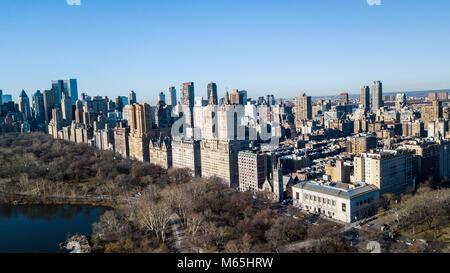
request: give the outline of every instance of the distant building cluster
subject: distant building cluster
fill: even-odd
[[[293,205],[305,211],[349,223],[363,219],[376,213],[379,199],[386,194],[398,195],[414,191],[418,183],[430,179],[447,179],[450,175],[450,103],[446,92],[431,92],[427,96],[383,95],[383,83],[377,80],[370,86],[362,86],[359,95],[340,94],[334,98],[315,99],[303,93],[292,99],[276,99],[274,95],[261,96],[254,100],[248,97],[247,91],[236,89],[219,99],[217,84],[209,83],[206,87],[207,99],[195,97],[195,86],[193,82],[182,83],[178,99],[176,87],[171,87],[165,92],[159,92],[156,106],[139,101],[135,92],[112,99],[100,96],[91,97],[84,93],[79,94],[76,79],[53,81],[49,90],[35,92],[30,99],[24,90],[16,103],[0,90],[0,133],[41,131],[50,134],[55,138],[90,145],[103,150],[110,150],[124,157],[152,163],[163,168],[188,168],[196,176],[221,178],[227,185],[240,191],[248,191],[255,195],[263,194],[277,202],[292,199]]]

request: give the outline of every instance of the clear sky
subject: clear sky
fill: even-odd
[[[361,85],[370,85],[373,80],[382,80],[386,91],[406,91],[450,88],[450,0],[381,0],[381,5],[369,5],[367,0],[82,0],[80,5],[67,5],[77,0],[0,0],[0,89],[17,99],[20,90],[25,89],[29,95],[38,90],[50,89],[52,79],[77,78],[80,91],[84,91],[91,95],[107,95],[112,98],[126,94],[133,89],[137,92],[138,100],[155,103],[157,94],[172,85],[178,89],[183,82],[195,81],[196,96],[206,96],[207,82],[216,81],[220,97],[226,89],[247,89],[250,98],[272,93],[277,97],[292,97],[304,92],[310,95],[331,95],[343,92],[358,93]]]

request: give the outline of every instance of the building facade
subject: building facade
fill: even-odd
[[[248,149],[249,145],[249,141],[229,140],[213,140],[205,140],[201,141],[201,174],[205,177],[211,177],[215,176],[223,179],[225,183],[231,187],[239,187],[238,155],[238,153],[243,150]]]
[[[392,193],[393,194],[402,194],[412,191],[415,187],[415,180],[413,174],[413,165],[412,152],[405,150],[392,151],[388,150],[384,150],[376,153],[364,153],[359,156],[354,158],[354,177],[357,182],[364,182],[375,186],[380,189],[380,194]]]
[[[305,93],[300,96],[294,99],[295,107],[294,109],[295,113],[295,117],[297,121],[310,120],[312,119],[312,110],[311,97],[306,95]]]
[[[331,183],[327,184],[323,183],[304,182],[292,187],[293,191],[293,205],[305,211],[316,214],[320,214],[333,219],[347,223],[351,223],[373,215],[377,212],[378,203],[380,195],[380,191],[373,185],[360,184],[355,187],[339,183]]]
[[[174,167],[179,168],[185,168],[189,169],[196,175],[200,176],[202,172],[202,163],[200,153],[200,141],[190,140],[186,140],[174,139],[172,142],[172,163]]]

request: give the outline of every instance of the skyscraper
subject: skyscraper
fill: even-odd
[[[45,120],[46,123],[49,123],[51,121],[52,117],[52,110],[55,106],[56,94],[56,90],[52,89],[53,90],[45,90],[43,95],[44,99]]]
[[[136,93],[132,90],[129,95],[129,104],[133,104],[137,103],[136,94]]]
[[[343,105],[348,105],[349,101],[349,97],[348,93],[341,93],[340,96],[340,104]]]
[[[75,117],[75,122],[78,123],[83,123],[83,104],[81,100],[77,100],[76,102]]]
[[[383,98],[382,88],[382,84],[380,81],[376,81],[373,83],[372,92],[372,107],[373,111],[377,111],[379,109],[384,106],[382,96]]]
[[[30,119],[31,119],[30,104],[29,99],[27,95],[23,89],[20,95],[18,100],[19,104],[19,110],[22,114],[23,112],[24,118],[25,120]]]
[[[177,102],[177,98],[176,91],[175,87],[171,87],[168,89],[167,98],[167,104],[171,106],[176,106]]]
[[[141,161],[150,161],[149,150],[149,139],[152,127],[152,118],[150,105],[143,103],[141,104],[134,104],[130,105],[129,110],[129,119],[128,121],[130,126],[129,145],[129,151],[130,157],[134,158]]]
[[[430,92],[428,95],[429,100],[432,101],[437,100],[437,93],[435,92]]]
[[[274,95],[270,94],[272,95],[267,95],[267,103],[270,107],[271,106],[275,105],[275,99]]]
[[[184,83],[182,87],[182,97],[181,104],[184,105],[188,105],[186,106],[193,107],[194,105],[194,83],[192,82],[187,82],[189,83]]]
[[[121,111],[123,110],[123,106],[124,107],[122,98],[119,95],[116,99],[116,103],[115,104],[116,110]]]
[[[71,97],[69,96],[65,93],[63,93],[62,96],[61,106],[62,108],[62,116],[64,120],[68,123],[72,122],[72,104]]]
[[[246,105],[247,103],[248,98],[247,95],[247,91],[245,90],[241,90],[240,92],[239,90],[240,100],[243,105]]]
[[[223,102],[224,105],[229,105],[230,103],[230,97],[228,91],[226,91]]]
[[[162,91],[158,96],[158,103],[160,103],[165,104],[165,95]]]
[[[218,104],[217,89],[217,85],[214,83],[212,82],[208,84],[207,89],[208,104],[211,105],[216,105]]]
[[[378,188],[382,194],[390,193],[397,194],[402,194],[414,188],[413,179],[413,164],[412,153],[404,150],[400,151],[379,151],[375,153],[364,153],[354,158],[354,176],[357,182],[363,182],[374,185]]]
[[[230,103],[233,105],[237,105],[241,104],[240,98],[240,94],[238,89],[236,89],[231,93],[230,98]]]
[[[438,95],[439,100],[448,100],[448,92],[440,92]]]
[[[37,90],[34,94],[32,99],[33,101],[33,110],[35,119],[40,123],[43,123],[45,120],[45,114],[44,101],[44,97],[40,90]]]
[[[72,103],[72,105],[76,105],[75,104],[78,99],[78,93],[77,80],[75,79],[69,79],[69,93]]]
[[[312,110],[311,97],[306,95],[304,92],[302,95],[294,99],[295,107],[295,114],[296,120],[311,120],[312,118]]]
[[[366,111],[370,111],[370,90],[369,86],[362,86],[361,89],[360,99],[360,103]]]
[[[64,91],[64,81],[62,80],[56,80],[52,81],[52,89],[51,89],[54,93],[55,94],[54,101],[54,105],[57,106],[61,106],[62,94]]]

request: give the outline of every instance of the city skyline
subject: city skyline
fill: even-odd
[[[195,96],[207,98],[207,83],[216,82],[218,98],[223,97],[226,89],[230,93],[235,89],[248,90],[248,96],[255,98],[260,94],[276,94],[277,98],[293,98],[302,93],[324,96],[341,93],[358,94],[361,87],[377,80],[384,81],[383,93],[446,89],[450,88],[450,69],[444,65],[450,61],[450,55],[446,46],[450,40],[445,31],[450,22],[444,13],[450,5],[447,1],[383,1],[382,5],[369,5],[364,1],[325,1],[318,3],[311,1],[257,1],[228,1],[224,3],[208,2],[199,0],[188,3],[173,1],[169,4],[138,1],[83,1],[80,6],[68,6],[66,1],[1,1],[0,6],[0,21],[7,39],[0,46],[3,65],[0,69],[2,94],[11,94],[16,100],[23,88],[28,94],[49,89],[49,80],[75,78],[79,80],[78,92],[93,95],[104,94],[112,98],[128,94],[131,89],[139,94],[139,101],[156,104],[157,95],[172,86],[176,86],[178,94],[180,84],[191,81],[195,82]],[[58,34],[63,43],[50,43]],[[54,24],[54,20],[61,20],[61,24]]]

